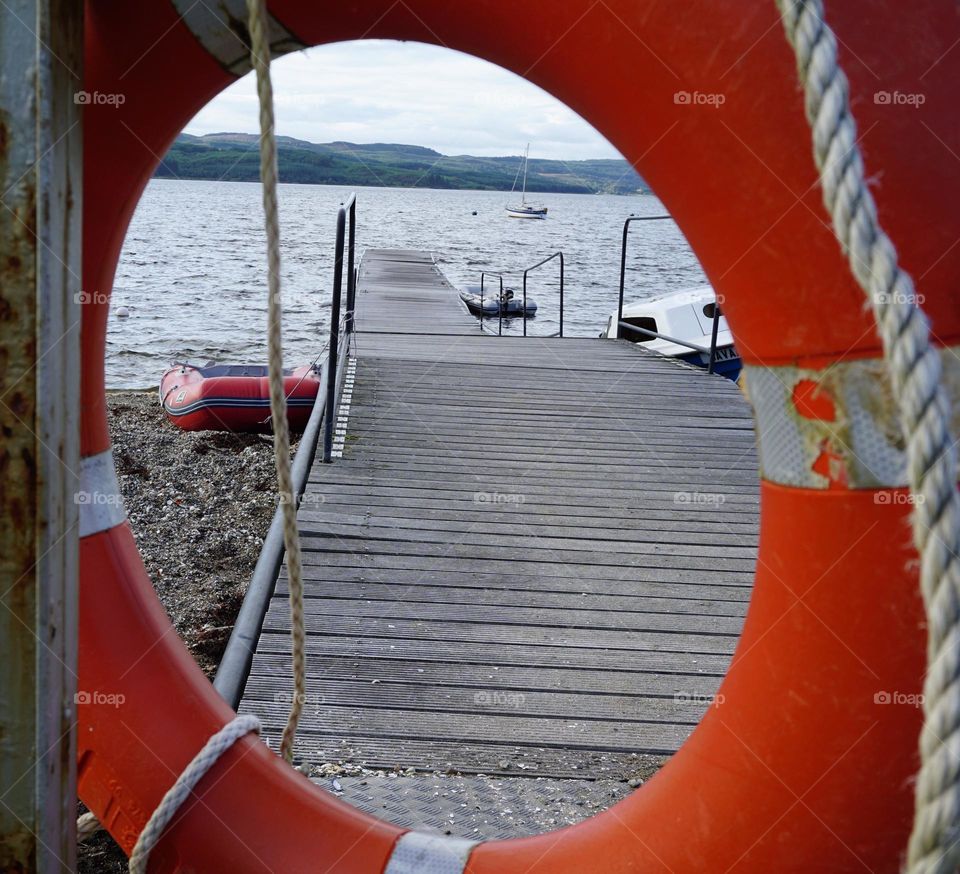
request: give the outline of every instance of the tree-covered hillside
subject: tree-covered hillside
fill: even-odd
[[[518,156],[498,157],[446,156],[426,147],[391,144],[355,144],[343,142],[316,144],[288,137],[278,137],[279,178],[284,182],[368,186],[511,190],[522,158]],[[177,138],[156,173],[157,177],[230,181],[255,181],[259,179],[258,138],[253,134],[221,133],[200,137],[184,134]],[[625,160],[605,159],[570,161],[530,159],[526,186],[529,192],[596,193],[630,194],[648,187]]]

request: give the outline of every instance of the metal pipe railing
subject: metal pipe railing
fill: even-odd
[[[711,341],[707,371],[712,374],[714,372],[716,359],[716,350],[719,324],[720,312],[719,303],[715,298],[713,312]]]
[[[715,368],[717,339],[719,326],[719,319],[721,314],[719,306],[715,303],[713,312],[711,346],[705,347],[655,331],[643,328],[621,319],[617,327],[617,337],[621,336],[623,331],[639,333],[651,339],[661,339],[690,349],[708,355],[707,373],[713,373]]]
[[[716,358],[716,351],[719,323],[721,313],[719,303],[715,300],[713,312],[711,344],[708,348],[640,327],[624,321],[623,314],[626,267],[626,255],[629,226],[636,221],[655,221],[672,219],[670,215],[652,216],[635,216],[631,215],[624,222],[622,234],[617,322],[617,337],[624,331],[632,331],[650,338],[660,339],[677,344],[709,356],[707,368],[708,373],[714,373]]]
[[[347,295],[347,315],[346,334],[352,333],[354,328],[354,318],[357,272],[355,264],[356,205],[356,198],[353,194],[350,199],[348,233]]]
[[[527,277],[530,272],[559,257],[560,270],[559,277],[560,281],[559,292],[559,327],[558,336],[563,337],[564,317],[564,256],[561,250],[548,256],[539,262],[523,270],[523,336],[527,336]]]
[[[636,221],[652,221],[673,219],[670,215],[654,216],[638,216],[632,215],[624,221],[622,233],[621,259],[620,266],[619,292],[618,315],[617,320],[619,325],[623,320],[623,311],[626,264],[626,257],[628,234],[630,224]]]
[[[481,271],[480,296],[480,315],[479,322],[481,331],[483,330],[484,308],[483,306],[484,300],[485,276],[496,276],[499,280],[499,285],[498,300],[500,304],[498,307],[499,322],[498,323],[498,336],[502,335],[502,312],[503,286],[503,274],[490,271]]]
[[[336,225],[335,256],[328,360],[329,364],[325,392],[327,414],[324,420],[322,462],[331,463],[335,421],[337,377],[341,328],[341,306],[346,229],[349,215],[349,232],[347,250],[347,303],[343,332],[346,339],[353,330],[355,299],[355,253],[356,195],[352,194],[345,204],[338,211]]]
[[[559,291],[559,332],[553,336],[563,336],[564,322],[564,281],[565,273],[564,256],[562,251],[557,251],[522,271],[523,289],[523,337],[527,336],[527,276],[532,271],[555,259],[559,259],[560,269],[559,278],[560,282]],[[502,335],[503,319],[503,276],[508,275],[517,275],[517,271],[498,271],[481,271],[480,294],[480,327],[483,331],[483,320],[484,316],[483,307],[485,288],[485,280],[487,276],[499,278],[498,315],[498,335]]]
[[[214,679],[214,687],[229,705],[236,709],[242,696],[269,603],[274,591],[284,555],[283,518],[283,506],[278,505],[265,538],[254,570]],[[291,498],[299,505],[314,457],[326,408],[325,398],[319,392],[294,457],[291,473],[294,491]],[[324,386],[329,370],[329,358],[323,362],[320,375],[320,386]]]
[[[680,345],[703,354],[711,354],[709,348],[654,331],[634,325],[625,321],[620,323],[619,328],[621,330],[636,332],[652,339],[661,339],[675,344]]]
[[[336,416],[335,400],[343,383],[347,355],[339,356],[338,350],[341,333],[347,342],[353,330],[356,286],[355,253],[355,194],[338,211],[333,292],[334,301],[327,358],[321,368],[318,393],[294,457],[291,472],[294,489],[291,499],[299,506],[319,443],[323,440],[323,460],[328,462]],[[283,506],[277,506],[273,518],[214,681],[214,687],[231,707],[236,709],[243,693],[270,600],[274,591],[284,555]],[[348,269],[346,311],[341,319],[340,313],[345,237]]]

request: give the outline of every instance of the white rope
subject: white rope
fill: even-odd
[[[210,738],[167,792],[141,832],[130,856],[129,867],[130,874],[145,874],[150,853],[160,838],[164,830],[200,780],[216,762],[222,754],[240,738],[252,731],[260,733],[260,721],[252,715],[242,715],[235,718]]]
[[[261,129],[260,152],[268,262],[268,354],[270,398],[278,488],[283,510],[285,552],[288,571],[292,626],[294,693],[287,722],[281,738],[280,752],[288,762],[292,759],[296,728],[305,698],[305,674],[302,564],[290,459],[290,444],[282,356],[280,281],[280,246],[277,195],[278,176],[267,20],[264,0],[247,0],[252,58],[257,77]],[[212,736],[166,794],[141,833],[130,856],[129,869],[132,874],[145,874],[150,852],[167,825],[198,782],[224,751],[238,739],[251,731],[260,732],[260,721],[253,715],[236,716],[228,725]],[[87,812],[77,819],[77,839],[82,842],[103,827],[94,813]]]
[[[289,716],[281,738],[280,752],[288,762],[292,759],[295,732],[305,698],[305,673],[302,565],[290,460],[290,444],[283,376],[280,287],[280,245],[277,200],[278,173],[270,69],[270,48],[267,33],[267,15],[263,0],[247,0],[252,59],[257,76],[261,131],[260,150],[268,262],[268,354],[270,398],[278,488],[283,512],[285,549],[288,572],[291,611],[294,690]],[[143,874],[151,850],[174,814],[196,784],[222,753],[240,737],[251,731],[260,732],[260,723],[254,716],[238,716],[211,738],[169,790],[141,833],[130,857],[129,866],[131,873]],[[87,812],[77,819],[77,839],[83,842],[102,827],[95,814]]]
[[[97,832],[102,829],[102,825],[94,813],[87,812],[78,817],[76,824],[77,836],[78,842],[84,842]]]
[[[267,15],[264,0],[247,0],[252,61],[256,72],[260,114],[260,166],[263,194],[268,263],[268,348],[269,382],[276,470],[282,509],[284,541],[289,583],[294,690],[287,722],[281,737],[280,752],[287,761],[291,761],[296,730],[305,697],[305,662],[302,567],[299,536],[296,520],[296,504],[291,472],[289,431],[283,378],[280,283],[280,241],[277,197],[278,175]]]
[[[788,39],[794,49],[812,131],[815,162],[820,172],[825,204],[854,276],[867,295],[877,323],[907,446],[908,477],[915,500],[912,521],[915,544],[921,557],[921,588],[927,613],[928,669],[924,685],[925,721],[920,740],[921,766],[917,781],[915,819],[906,861],[910,874],[945,874],[956,871],[960,862],[960,632],[960,504],[957,491],[957,457],[949,431],[950,402],[941,380],[941,360],[931,343],[928,322],[916,305],[912,279],[899,265],[893,243],[879,225],[876,206],[865,179],[864,164],[849,103],[848,82],[838,63],[836,38],[824,21],[822,0],[777,0]]]
[[[166,793],[141,832],[129,858],[129,871],[133,874],[146,874],[150,853],[179,809],[202,778],[218,760],[220,756],[239,739],[252,731],[259,734],[261,726],[256,716],[244,715],[236,717],[208,740]],[[77,819],[77,840],[84,842],[103,827],[94,813],[88,811]]]

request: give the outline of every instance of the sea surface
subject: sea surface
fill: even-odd
[[[107,384],[110,388],[154,387],[170,362],[266,363],[266,269],[260,184],[155,179],[147,186],[128,231],[116,276],[108,331]],[[479,283],[481,270],[518,271],[512,281],[519,293],[522,269],[559,250],[565,257],[565,335],[597,337],[617,303],[621,237],[624,219],[631,215],[662,215],[666,212],[654,196],[539,194],[534,199],[550,208],[545,221],[508,219],[503,207],[517,198],[503,192],[359,187],[357,194],[357,252],[371,246],[433,250],[443,272],[457,286]],[[280,186],[285,363],[291,366],[312,361],[325,345],[329,330],[336,210],[353,189],[331,186],[284,184]],[[702,269],[673,220],[632,223],[628,248],[625,300],[630,301],[706,282]],[[538,302],[539,312],[528,324],[529,334],[545,335],[557,332],[559,311],[558,270],[555,260],[529,276],[527,293]],[[504,321],[504,333],[521,333],[521,320]]]

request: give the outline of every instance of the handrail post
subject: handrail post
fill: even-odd
[[[712,326],[712,334],[707,372],[713,374],[715,365],[720,311],[719,303],[715,295]]]
[[[563,338],[564,320],[564,256],[562,251],[559,252],[560,268],[560,303],[559,326],[559,336]]]
[[[619,283],[619,296],[617,320],[617,330],[616,337],[620,338],[620,325],[623,319],[623,313],[625,282],[626,250],[629,226],[634,217],[634,215],[626,219],[623,226]]]
[[[655,216],[641,216],[631,215],[624,222],[622,235],[621,256],[619,288],[619,297],[617,315],[617,339],[620,335],[621,325],[623,321],[623,311],[625,280],[626,250],[629,225],[634,221],[651,221],[672,219],[671,215]]]
[[[330,464],[332,454],[333,432],[335,421],[335,398],[338,363],[338,349],[343,267],[346,210],[341,207],[337,215],[333,291],[327,377],[325,389],[326,404],[325,408],[322,461]]]
[[[527,279],[529,268],[523,272],[523,336],[527,337]]]
[[[353,334],[354,326],[356,284],[355,257],[356,211],[356,202],[355,198],[351,201],[349,213],[348,240],[347,289],[347,308],[345,330],[345,335]]]
[[[484,305],[484,292],[485,272],[481,271],[480,298],[480,311],[479,324],[481,332],[483,331]]]
[[[498,312],[499,317],[498,330],[498,336],[502,336],[503,312],[503,295],[504,291],[503,284],[503,277],[501,273],[499,280],[499,289]]]

